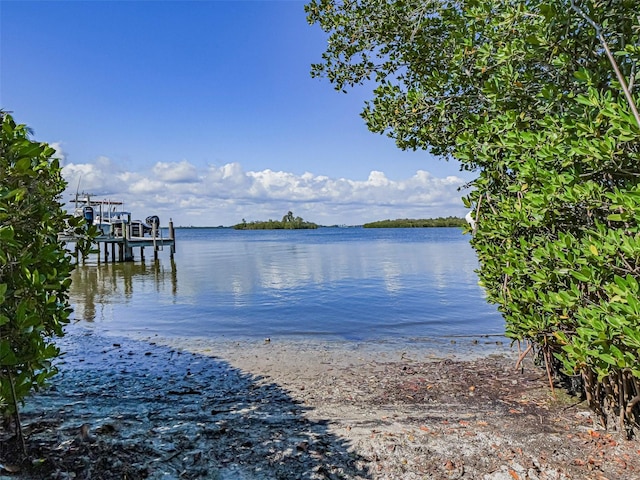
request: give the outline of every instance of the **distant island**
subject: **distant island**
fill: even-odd
[[[368,223],[363,224],[363,228],[412,228],[435,227],[461,227],[466,225],[467,223],[464,218],[454,217],[439,217],[434,219],[407,219],[385,220]]]
[[[242,223],[234,225],[233,228],[237,230],[262,230],[285,229],[317,229],[318,225],[314,223],[305,221],[300,217],[294,217],[293,213],[290,210],[282,219],[281,221],[274,220],[260,221],[254,221],[247,223],[243,218]]]

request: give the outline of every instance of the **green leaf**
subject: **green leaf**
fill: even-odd
[[[31,167],[31,158],[22,158],[16,162],[14,167],[17,172],[20,173],[24,173],[30,169]]]
[[[590,281],[591,277],[581,271],[580,272],[572,271],[571,270],[571,275],[578,280],[583,282],[587,282]]]
[[[606,354],[602,353],[598,355],[598,358],[613,366],[617,366],[617,361],[614,357],[609,354]]]
[[[0,240],[5,242],[13,239],[14,235],[14,231],[13,227],[4,225],[0,227]]]

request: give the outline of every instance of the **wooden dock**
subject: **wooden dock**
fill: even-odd
[[[155,223],[149,236],[141,235],[140,228],[136,229],[134,224],[130,222],[123,224],[121,228],[113,228],[110,232],[97,236],[93,241],[97,247],[91,249],[91,253],[97,253],[98,263],[104,258],[104,262],[125,262],[134,260],[134,249],[139,247],[139,253],[140,259],[144,260],[145,256],[144,248],[152,248],[154,259],[158,258],[158,252],[164,250],[165,246],[169,248],[170,256],[173,257],[175,250],[175,232],[173,223],[170,219],[168,227],[168,237],[163,237],[161,229],[157,228]],[[72,235],[61,234],[58,239],[70,243],[75,243],[76,238]],[[80,261],[80,255],[76,249],[76,255]]]

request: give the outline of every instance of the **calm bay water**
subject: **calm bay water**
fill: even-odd
[[[176,229],[177,246],[174,259],[164,250],[155,262],[149,248],[144,263],[138,257],[131,263],[97,263],[95,256],[74,271],[71,295],[75,319],[114,333],[145,332],[169,336],[192,336],[218,338],[306,337],[363,341],[410,341],[464,335],[498,334],[504,332],[504,322],[494,306],[487,304],[482,290],[477,284],[477,262],[468,237],[455,228],[397,229],[323,228],[310,231],[236,231],[229,229]]]

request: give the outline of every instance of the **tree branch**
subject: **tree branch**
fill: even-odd
[[[617,78],[625,95],[627,101],[631,109],[637,124],[640,128],[640,114],[629,89],[625,78],[622,74],[615,59],[612,54],[602,32],[602,28],[598,25],[579,7],[575,4],[575,0],[571,0],[571,8],[576,12],[588,23],[595,29],[597,37],[605,50],[607,56],[613,68]]]

